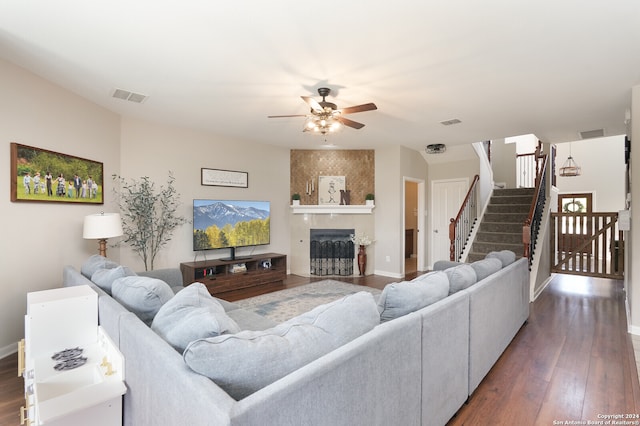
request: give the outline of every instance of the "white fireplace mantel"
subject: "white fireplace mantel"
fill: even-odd
[[[374,207],[375,207],[372,203],[371,205],[290,205],[293,214],[371,214]]]

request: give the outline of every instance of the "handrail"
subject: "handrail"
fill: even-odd
[[[450,219],[449,229],[450,249],[450,260],[455,261],[459,260],[464,248],[463,240],[465,245],[472,227],[477,219],[477,202],[476,191],[479,180],[479,175],[475,175],[468,191],[456,217]],[[473,216],[472,220],[469,219]]]
[[[542,215],[546,197],[547,181],[546,172],[548,159],[548,155],[540,153],[541,149],[539,144],[536,150],[536,171],[537,171],[535,183],[534,195],[528,215],[523,224],[523,257],[528,257],[530,265],[531,264],[536,242],[537,236],[542,220]]]

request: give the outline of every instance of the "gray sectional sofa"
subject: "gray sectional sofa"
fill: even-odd
[[[383,291],[377,306],[380,313],[389,307],[392,314],[360,335],[245,396],[235,399],[220,385],[204,375],[196,373],[188,366],[185,358],[135,313],[129,311],[121,303],[72,266],[65,266],[63,273],[63,286],[89,285],[99,294],[99,321],[124,354],[127,391],[124,397],[124,426],[189,424],[194,425],[444,425],[470,396],[528,317],[529,274],[527,260],[521,259],[500,268],[486,277],[428,305],[408,313],[395,310],[403,298],[394,298],[393,291],[414,285],[400,283]],[[228,302],[219,301],[227,314],[245,334],[282,326]],[[448,265],[447,272],[433,272],[428,279],[441,279],[445,273],[448,280],[469,282],[469,271],[465,265]],[[147,273],[174,286],[181,286],[181,276],[178,268]],[[244,371],[242,359],[237,359],[237,372]],[[369,311],[371,301],[361,297]]]

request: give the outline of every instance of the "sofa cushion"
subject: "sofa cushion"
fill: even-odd
[[[498,258],[501,262],[503,268],[514,262],[516,258],[515,252],[508,250],[503,250],[501,251],[493,251],[487,254],[485,258]]]
[[[182,274],[179,268],[163,268],[159,269],[155,269],[147,271],[141,271],[136,273],[141,276],[145,276],[159,279],[167,283],[172,289],[176,287],[183,287],[183,279]]]
[[[327,304],[319,306],[308,312],[264,331],[242,331],[233,335],[221,335],[216,337],[196,340],[188,345],[183,355],[184,360],[191,369],[212,379],[232,397],[239,400],[371,330],[380,322],[373,296],[367,292],[360,292]]]
[[[449,291],[449,282],[446,274],[441,271],[427,273],[409,282],[392,283],[385,286],[378,301],[378,310],[380,313],[380,321],[385,322],[400,317],[409,313],[423,308],[442,299],[448,295]]]
[[[148,277],[134,276],[127,276],[115,280],[112,284],[112,296],[127,309],[132,312],[148,325],[151,325],[153,318],[161,307],[175,295],[167,283],[158,279]]]
[[[502,262],[497,258],[487,258],[471,263],[470,265],[476,273],[477,281],[480,281],[490,275],[502,269]]]
[[[129,268],[125,266],[117,266],[117,267],[108,269],[102,268],[95,271],[91,277],[91,281],[107,293],[111,295],[111,289],[113,281],[119,278],[127,276],[134,276],[137,274]]]
[[[193,283],[185,288],[164,304],[158,311],[153,320],[151,328],[177,350],[182,353],[189,343],[200,338],[212,337],[227,333],[235,333],[240,331],[239,327],[225,312],[221,304],[211,296],[205,285],[201,283]]]
[[[443,271],[451,267],[453,267],[459,265],[464,264],[463,262],[459,262],[447,260],[439,260],[434,263],[433,268],[434,271]]]
[[[277,326],[278,322],[261,315],[252,311],[244,309],[235,309],[225,312],[232,320],[234,320],[241,330],[264,330]]]
[[[455,266],[444,271],[448,278],[449,282],[449,294],[453,294],[459,291],[467,288],[477,282],[477,277],[473,268],[467,264]]]
[[[87,278],[90,279],[95,272],[100,269],[110,269],[115,268],[120,265],[110,260],[105,257],[98,255],[92,255],[82,264],[81,269],[81,274]]]

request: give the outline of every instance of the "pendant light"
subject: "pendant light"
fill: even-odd
[[[571,144],[569,145],[570,153],[567,159],[563,165],[560,169],[560,176],[565,177],[573,177],[581,175],[581,167],[577,165],[573,158],[571,154]]]

